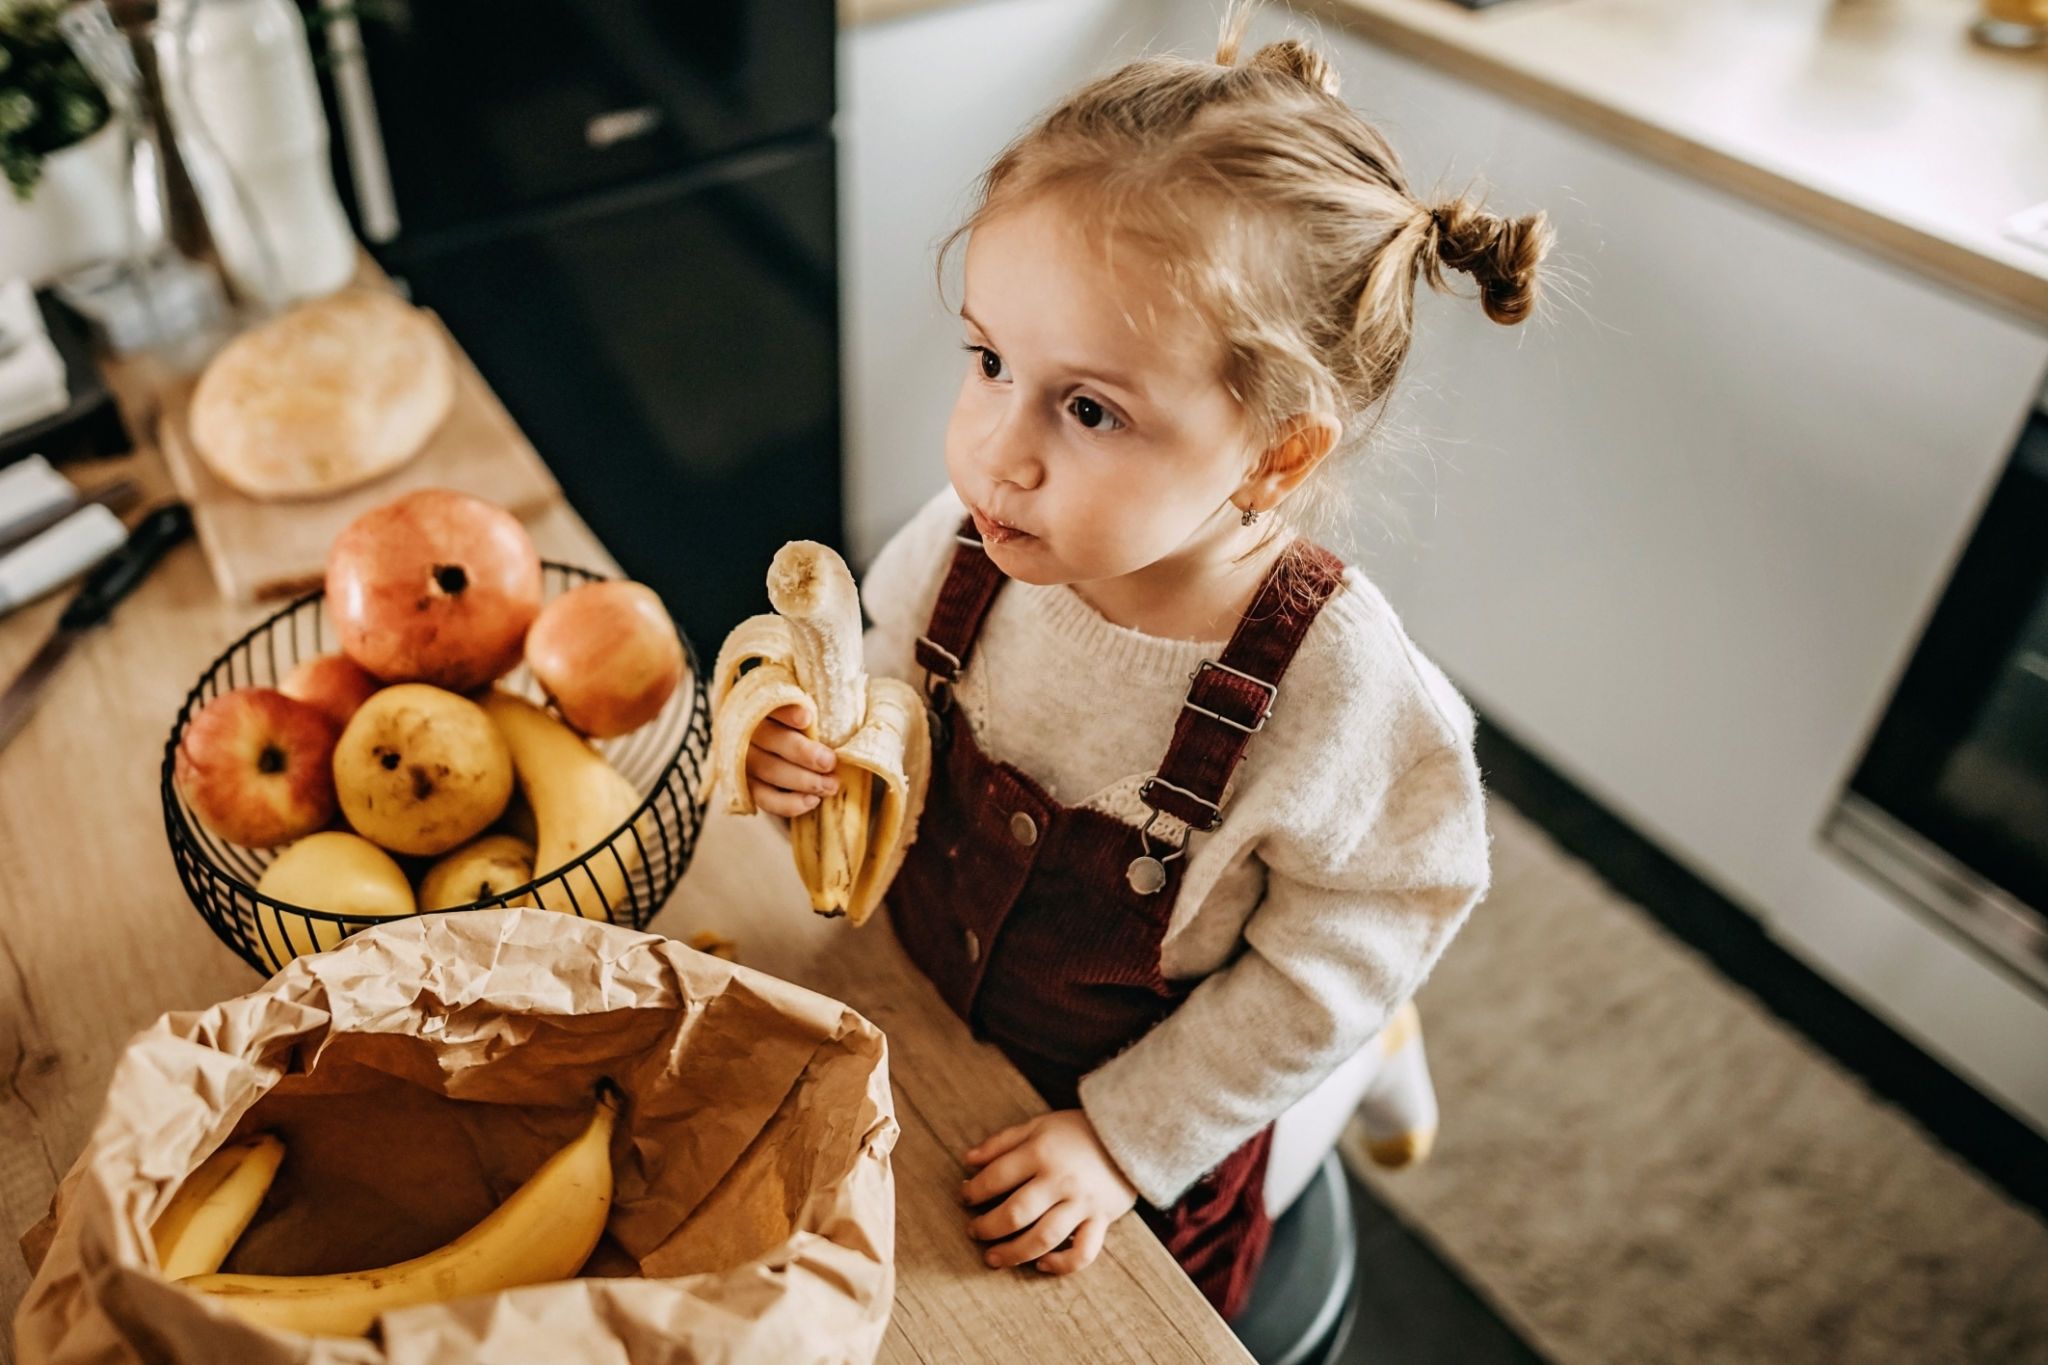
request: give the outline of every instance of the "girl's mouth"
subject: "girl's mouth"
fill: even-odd
[[[970,508],[978,532],[986,544],[1003,544],[1032,539],[1029,534],[989,518],[978,508]]]

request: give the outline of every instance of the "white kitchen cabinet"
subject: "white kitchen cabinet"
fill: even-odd
[[[1391,480],[1410,512],[1404,540],[1366,539],[1363,560],[1420,641],[1492,719],[1735,901],[1817,969],[2044,1131],[2048,1131],[2048,1006],[1838,861],[1818,839],[2048,371],[2048,335],[1779,216],[1332,28],[1349,96],[1383,120],[1421,188],[1481,164],[1501,212],[1547,208],[1559,231],[1559,293],[1530,327],[1503,330],[1462,299],[1425,304],[1400,453],[1407,472]]]

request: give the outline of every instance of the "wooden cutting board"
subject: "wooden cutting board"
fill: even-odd
[[[222,597],[239,605],[294,596],[321,585],[328,546],[342,529],[363,512],[414,489],[443,486],[486,498],[526,520],[560,499],[560,486],[438,316],[423,309],[448,344],[455,362],[455,391],[450,413],[416,457],[379,479],[335,495],[312,500],[258,501],[234,489],[215,476],[194,451],[185,419],[197,377],[175,384],[163,394],[156,436],[175,485],[193,510],[197,535]]]

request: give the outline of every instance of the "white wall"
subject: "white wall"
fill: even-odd
[[[848,522],[854,559],[863,565],[920,502],[944,482],[943,434],[964,362],[957,316],[959,260],[956,248],[943,305],[933,275],[936,244],[965,216],[974,180],[1012,136],[1068,89],[1150,50],[1174,0],[981,0],[842,29],[840,39],[840,160]]]

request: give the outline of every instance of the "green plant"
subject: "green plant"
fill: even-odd
[[[90,136],[106,123],[109,113],[104,97],[60,33],[57,24],[63,0],[0,0],[0,164],[17,200],[28,201],[41,175],[43,157]]]

